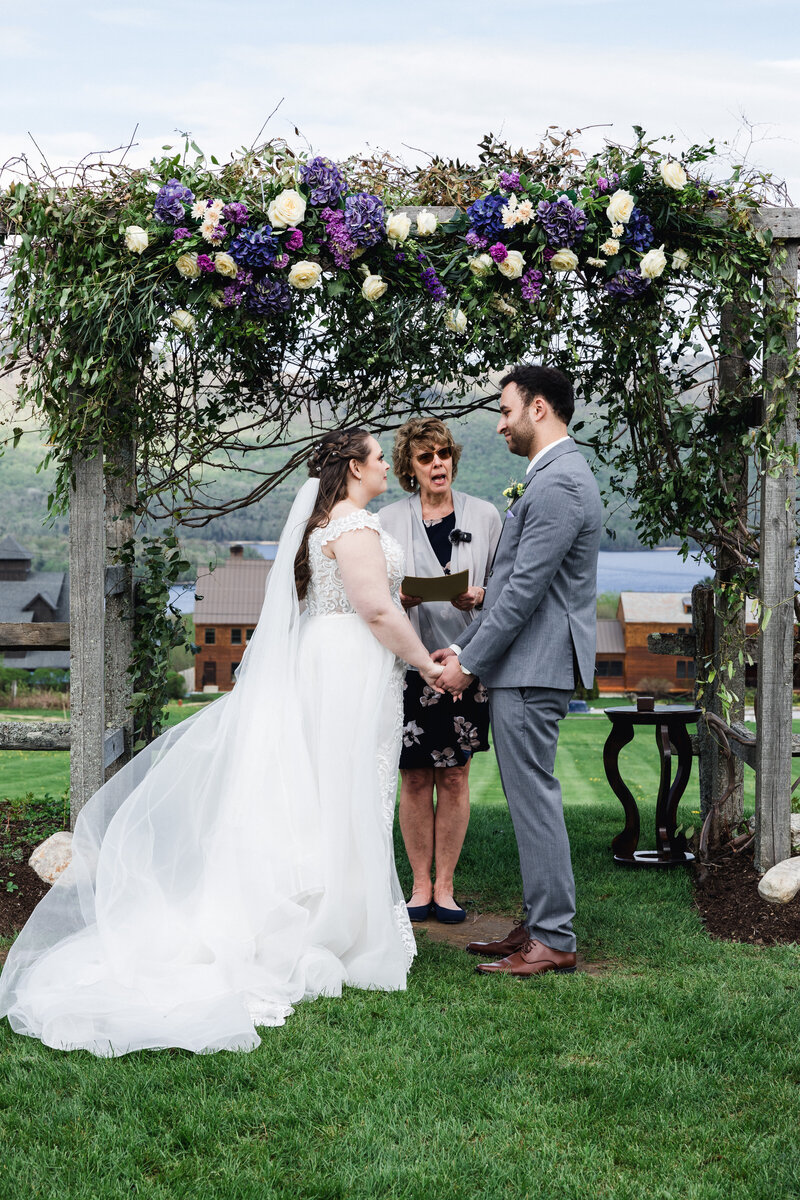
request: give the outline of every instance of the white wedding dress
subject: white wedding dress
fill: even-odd
[[[371,513],[359,511],[313,532],[309,541],[311,576],[306,613],[300,618],[293,576],[293,561],[319,485],[313,479],[299,492],[282,537],[256,633],[250,642],[234,690],[154,741],[91,799],[76,822],[72,863],[41,902],[11,949],[0,980],[0,1014],[8,1015],[12,1028],[58,1049],[82,1048],[106,1057],[144,1048],[181,1047],[197,1052],[253,1049],[259,1042],[256,1025],[282,1025],[296,1002],[322,995],[339,996],[344,985],[387,990],[403,989],[415,946],[393,860],[392,824],[401,732],[403,664],[374,638],[347,599],[336,561],[323,555],[322,546],[348,530],[369,526],[379,532],[393,598],[398,604],[404,553]]]

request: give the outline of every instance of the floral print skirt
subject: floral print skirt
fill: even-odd
[[[454,701],[450,695],[436,693],[415,670],[408,670],[405,676],[403,730],[400,769],[429,767],[440,768],[466,765],[473,753],[488,750],[489,716],[488,691],[478,680],[474,680],[459,700]]]

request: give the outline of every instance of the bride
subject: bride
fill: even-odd
[[[12,1028],[54,1047],[110,1056],[144,1048],[182,1047],[196,1052],[252,1049],[259,1044],[256,1025],[281,1025],[300,999],[340,995],[343,985],[388,990],[403,989],[415,946],[393,862],[392,823],[400,742],[404,662],[416,666],[431,685],[440,673],[399,606],[403,551],[364,507],[385,489],[388,467],[377,441],[361,428],[325,434],[310,461],[311,479],[300,489],[285,525],[256,632],[248,645],[234,690],[154,741],[95,794],[75,822],[72,863],[40,903],[11,949],[0,982],[0,1015],[8,1015]]]

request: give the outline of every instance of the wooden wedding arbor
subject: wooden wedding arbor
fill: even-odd
[[[773,443],[776,452],[761,463],[759,599],[772,616],[758,634],[758,722],[755,743],[744,727],[744,666],[738,651],[744,643],[744,613],[732,623],[710,609],[696,591],[693,635],[661,640],[664,653],[692,653],[701,663],[708,657],[734,664],[729,688],[740,698],[729,716],[731,726],[721,722],[721,702],[714,682],[706,688],[703,703],[712,719],[702,722],[697,739],[703,812],[714,810],[715,819],[738,819],[741,788],[730,790],[725,731],[731,731],[729,751],[755,769],[757,785],[756,864],[761,872],[790,855],[790,821],[793,755],[800,755],[800,740],[792,738],[792,677],[795,613],[795,469],[779,448],[797,445],[797,388],[785,356],[772,355],[765,360],[762,420],[776,402],[783,407],[783,423]],[[71,807],[72,824],[88,798],[133,755],[129,667],[133,644],[133,570],[117,562],[117,550],[134,535],[133,518],[128,514],[135,496],[135,446],[128,442],[105,447],[101,455],[73,458],[70,500],[70,565],[71,601],[69,625],[46,624],[0,625],[0,649],[69,648],[71,668],[71,721],[67,723],[0,723],[0,749],[70,749]],[[752,214],[754,226],[772,232],[770,288],[787,317],[786,355],[795,354],[800,209],[763,206]],[[730,306],[721,314],[719,387],[722,399],[741,397],[748,387],[748,362],[728,347],[737,342],[734,332],[747,315]],[[456,209],[427,207],[445,222]],[[722,551],[715,566],[722,581],[728,565]],[[402,208],[413,218],[418,208]],[[746,498],[746,479],[739,483]]]

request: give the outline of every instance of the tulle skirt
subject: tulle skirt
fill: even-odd
[[[89,800],[75,827],[72,863],[35,910],[13,947],[0,980],[0,1009],[15,1030],[59,1049],[83,1048],[104,1057],[144,1048],[180,1047],[197,1052],[253,1049],[259,1042],[256,1025],[282,1025],[298,1000],[340,995],[343,987],[402,990],[415,947],[393,861],[392,824],[402,721],[402,665],[378,643],[356,614],[311,617],[303,621],[295,667],[261,693],[251,680],[155,741]]]

